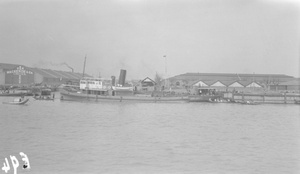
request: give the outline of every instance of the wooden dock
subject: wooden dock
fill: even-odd
[[[278,104],[294,104],[295,102],[300,100],[300,94],[298,93],[275,93],[277,94],[271,93],[229,93],[224,93],[224,98],[227,99],[233,100],[238,102],[245,101],[252,101],[261,103]]]

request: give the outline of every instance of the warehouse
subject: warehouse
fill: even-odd
[[[258,83],[259,82],[245,81],[238,81],[240,80],[232,81],[228,80],[214,81],[207,81],[199,80],[201,81],[197,81],[191,84],[192,87],[197,87],[214,88],[218,90],[219,91],[245,91],[243,92],[250,91],[261,91],[263,90],[263,86]]]
[[[7,85],[20,84],[18,85],[30,84],[34,83],[34,72],[29,68],[21,65],[7,64],[2,64],[1,62],[0,67],[0,85]]]
[[[278,91],[283,91],[298,92],[300,91],[300,79],[295,79],[295,80],[284,82],[276,84],[274,84],[270,85],[271,90]]]
[[[23,65],[13,64],[0,63],[0,85],[8,86],[10,85],[23,86],[27,86],[35,84],[42,84],[56,86],[61,84],[70,83],[78,83],[79,81],[82,77],[82,73],[78,73],[62,71],[46,69],[34,68],[27,67]],[[89,75],[85,74],[85,76],[91,77]]]
[[[169,78],[168,79],[171,88],[185,88],[194,86],[213,87],[223,91],[236,89],[243,90],[249,90],[250,88],[255,90],[270,89],[272,90],[275,89],[272,85],[286,82],[291,81],[295,79],[294,77],[281,74],[241,74],[219,73],[187,73],[179,75]]]

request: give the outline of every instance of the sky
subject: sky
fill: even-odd
[[[198,73],[213,73],[284,74],[299,77],[300,61],[299,28],[299,2],[291,0],[100,0],[64,0],[0,0],[0,63],[22,64],[26,66],[66,71],[70,71],[69,65],[76,72],[83,73],[84,61],[86,56],[86,63],[85,72],[91,75],[109,78],[113,75],[118,77],[121,69],[127,70],[127,79],[142,79],[146,77],[153,78],[156,73],[164,77],[169,77],[190,72]]]

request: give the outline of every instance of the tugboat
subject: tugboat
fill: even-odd
[[[187,102],[188,98],[185,96],[172,96],[168,97],[152,95],[141,95],[133,85],[126,85],[125,82],[126,74],[126,70],[121,70],[120,75],[119,82],[120,83],[116,84],[114,75],[111,79],[96,78],[86,77],[80,80],[79,90],[75,90],[70,88],[63,88],[60,92],[61,96],[61,100],[76,100],[83,101],[87,100],[92,101],[120,101],[118,102],[127,101],[150,102]]]
[[[83,101],[87,100],[92,101],[120,101],[118,102],[127,101],[152,102],[184,102],[188,101],[188,98],[183,96],[181,97],[160,97],[148,95],[141,95],[137,93],[133,87],[112,86],[111,84],[108,84],[106,80],[97,78],[83,78],[80,82],[80,90],[76,91],[65,88],[61,89],[60,93],[61,97],[61,100],[76,100]]]

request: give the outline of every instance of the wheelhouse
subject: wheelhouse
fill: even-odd
[[[107,94],[107,91],[111,89],[111,82],[102,78],[94,78],[86,77],[80,80],[80,90],[81,90],[86,93],[91,94],[103,95]]]

